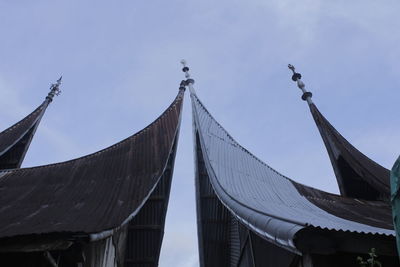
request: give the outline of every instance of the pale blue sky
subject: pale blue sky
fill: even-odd
[[[25,161],[24,167],[66,160],[87,154],[108,146],[143,128],[158,116],[174,99],[183,76],[179,62],[183,57],[187,59],[198,95],[216,118],[241,144],[274,168],[297,181],[332,192],[338,192],[336,182],[325,149],[306,105],[300,98],[300,92],[291,81],[287,63],[294,64],[301,73],[308,89],[314,93],[314,101],[321,111],[346,138],[362,151],[389,169],[399,153],[399,87],[400,1],[321,1],[255,0],[185,1],[181,0],[159,1],[57,1],[51,0],[22,1],[0,0],[0,130],[6,128],[30,112],[44,99],[50,84],[63,74],[62,95],[54,100],[42,121]],[[160,264],[161,267],[198,266],[194,189],[191,117],[190,100],[187,94]]]

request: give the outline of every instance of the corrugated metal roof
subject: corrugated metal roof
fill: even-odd
[[[169,199],[175,156],[178,139],[178,135],[174,142],[174,146],[168,161],[168,165],[156,187],[149,198],[136,216],[129,222],[128,227],[127,240],[125,252],[124,263],[124,267],[154,267],[158,266],[160,253],[164,232],[165,221]]]
[[[17,169],[2,172],[0,176],[0,238],[33,234],[56,233],[78,233],[95,234],[114,229],[129,221],[139,210],[153,191],[165,169],[179,128],[181,111],[184,92],[181,90],[171,106],[156,120],[143,130],[124,140],[108,148],[84,157],[60,163],[30,168]]]
[[[5,169],[11,169],[20,167],[24,157],[32,139],[36,129],[47,107],[50,102],[46,99],[42,104],[31,113],[23,119],[12,126],[0,133],[0,170]]]
[[[319,130],[329,155],[338,183],[341,194],[344,196],[374,200],[381,199],[390,200],[390,187],[389,178],[390,174],[389,170],[385,168],[373,161],[358,150],[345,139],[329,122],[319,111],[315,104],[310,104],[310,109],[316,124]]]
[[[219,200],[215,193],[209,180],[200,147],[198,135],[195,135],[195,142],[196,174],[195,181],[196,189],[197,221],[198,234],[199,254],[200,267],[213,266],[230,266],[230,264],[233,260],[231,253],[234,249],[231,247],[235,242],[232,238],[230,229],[233,223],[233,219],[231,214]]]
[[[208,175],[215,191],[221,202],[247,227],[271,242],[294,252],[299,253],[293,242],[293,238],[298,231],[308,226],[324,228],[332,230],[389,235],[395,235],[391,223],[387,221],[387,217],[379,218],[380,209],[387,204],[381,202],[377,205],[365,202],[361,202],[355,199],[343,198],[309,187],[297,183],[282,175],[260,160],[238,144],[227,132],[211,115],[202,104],[195,94],[191,94],[195,129],[198,133]],[[337,201],[331,209],[326,208],[322,205],[317,205],[309,199],[318,195],[323,201]],[[368,209],[375,224],[366,222],[358,209]],[[298,188],[304,188],[303,193]],[[375,226],[377,223],[380,227]]]

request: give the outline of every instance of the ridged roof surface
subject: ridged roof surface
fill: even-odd
[[[361,201],[328,193],[297,183],[274,170],[237,143],[206,109],[195,94],[191,94],[193,110],[194,126],[199,135],[200,143],[208,175],[215,192],[220,200],[240,221],[272,243],[298,253],[293,240],[295,234],[300,230],[308,226],[316,227],[330,230],[389,235],[394,235],[391,217],[390,206],[384,202]]]
[[[156,186],[167,165],[176,135],[179,129],[181,111],[184,91],[180,91],[178,95],[169,108],[157,119],[143,130],[116,144],[98,152],[73,160],[60,163],[30,168],[26,168],[0,172],[0,238],[33,234],[68,232],[69,233],[100,233],[104,231],[114,229],[126,223],[137,213]]]
[[[8,169],[19,168],[22,162],[31,140],[40,121],[49,103],[49,100],[46,100],[30,114],[23,119],[7,129],[0,133],[0,169]]]
[[[319,130],[329,155],[338,183],[341,194],[344,196],[360,198],[370,200],[384,199],[389,200],[390,192],[390,187],[389,178],[390,174],[389,170],[376,163],[358,150],[352,145],[339,133],[319,111],[315,104],[310,104],[310,109],[316,124]]]

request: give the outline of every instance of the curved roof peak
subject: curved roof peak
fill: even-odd
[[[94,239],[103,238],[109,233],[127,223],[136,215],[154,190],[166,170],[172,174],[171,161],[179,130],[184,91],[180,90],[177,96],[170,106],[153,122],[142,130],[120,142],[102,150],[89,155],[65,162],[29,168],[14,169],[0,172],[0,186],[1,190],[0,203],[0,238],[35,234],[64,233],[72,234],[77,233],[84,233]]]
[[[43,103],[31,113],[21,120],[10,127],[1,132],[0,133],[0,170],[19,168],[21,165],[32,140],[38,126],[48,106],[52,101],[54,96],[60,94],[61,76],[55,84],[51,84],[50,90]]]
[[[351,197],[369,200],[389,200],[390,194],[390,171],[377,163],[358,150],[340,134],[320,112],[315,104],[310,104],[310,110],[320,133],[326,148],[340,189],[341,195]]]
[[[296,253],[300,253],[294,241],[296,235],[300,230],[312,227],[324,229],[328,231],[346,231],[363,234],[394,235],[392,222],[390,204],[380,201],[365,201],[340,196],[309,187],[296,182],[279,173],[253,155],[234,140],[231,136],[213,117],[207,110],[196,95],[191,95],[196,142],[194,151],[201,151],[197,156],[196,179],[207,179],[212,184],[212,189],[218,197],[219,201],[241,222],[247,227],[271,243]],[[201,213],[212,212],[213,208],[198,208]],[[208,196],[209,191],[203,196],[199,188],[197,199]],[[208,218],[206,213],[199,216]],[[202,180],[196,184],[203,184]]]
[[[301,79],[301,74],[296,72],[294,66],[288,64],[293,73],[292,80],[296,82],[298,86],[303,92],[302,99],[307,101],[314,120],[318,128],[326,148],[337,180],[341,195],[349,197],[371,200],[389,200],[390,194],[389,170],[380,165],[372,160],[357,149],[340,134],[320,112],[315,104],[311,101],[312,93],[305,90],[305,86]]]

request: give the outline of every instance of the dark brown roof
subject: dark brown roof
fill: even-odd
[[[326,119],[318,110],[315,104],[311,104],[310,109],[326,147],[337,179],[340,191],[343,196],[358,198],[369,200],[374,200],[381,199],[388,200],[390,195],[389,171],[366,156],[358,150],[345,139]]]
[[[74,160],[43,166],[0,172],[0,238],[33,234],[56,233],[76,233],[95,234],[114,229],[126,223],[137,213],[156,186],[165,169],[179,128],[181,109],[184,91],[180,91],[173,103],[162,115],[146,128],[126,139],[110,147],[95,153]]]
[[[12,169],[20,167],[34,134],[47,107],[50,102],[46,99],[41,105],[30,114],[23,119],[7,129],[0,133],[0,170],[5,169]]]
[[[390,203],[383,201],[369,201],[345,197],[323,191],[297,183],[292,181],[293,185],[296,187],[300,194],[306,198],[315,205],[327,212],[341,218],[359,223],[389,230],[393,229],[392,212]]]
[[[126,267],[133,266],[157,267],[158,266],[162,242],[164,234],[165,221],[169,199],[171,185],[173,173],[174,162],[178,140],[178,137],[176,137],[172,151],[168,161],[167,167],[151,195],[135,217],[129,222],[127,231],[124,262]]]

